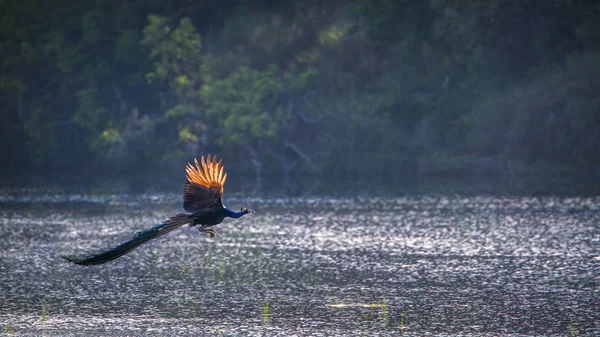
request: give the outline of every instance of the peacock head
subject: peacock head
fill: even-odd
[[[240,212],[244,213],[242,214],[255,213],[255,211],[253,210],[242,206]]]

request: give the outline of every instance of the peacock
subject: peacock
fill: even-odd
[[[226,217],[239,218],[249,213],[255,213],[252,209],[242,207],[239,212],[229,209],[223,204],[222,197],[224,190],[224,184],[228,174],[223,172],[222,158],[218,163],[215,155],[212,159],[209,153],[206,160],[202,155],[200,164],[194,158],[195,166],[188,162],[186,167],[187,181],[184,187],[183,208],[187,213],[180,213],[172,215],[168,220],[147,230],[140,232],[127,242],[96,254],[81,257],[69,256],[62,256],[66,260],[79,265],[97,265],[106,263],[116,259],[128,253],[148,241],[157,238],[170,232],[175,229],[187,224],[191,226],[200,225],[199,231],[206,233],[213,239],[216,235],[216,231],[211,227],[221,223]]]

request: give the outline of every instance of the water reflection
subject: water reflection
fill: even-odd
[[[226,221],[218,227],[219,235],[213,240],[188,227],[166,235],[109,264],[88,268],[63,263],[59,255],[112,246],[180,210],[178,194],[96,195],[6,193],[0,196],[0,294],[2,331],[10,330],[16,335],[130,335],[284,336],[413,335],[461,334],[466,335],[568,335],[574,328],[582,335],[598,333],[600,249],[600,198],[437,197],[368,198],[317,198],[227,199],[228,206],[251,205],[258,213],[242,221]]]

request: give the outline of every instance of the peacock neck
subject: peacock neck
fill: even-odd
[[[241,212],[237,212],[225,207],[223,210],[224,210],[225,214],[225,216],[233,218],[239,218],[245,214],[246,213]]]

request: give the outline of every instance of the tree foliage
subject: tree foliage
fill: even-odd
[[[0,144],[5,170],[93,172],[106,169],[135,172],[141,163],[151,161],[160,169],[180,168],[181,162],[207,152],[243,159],[228,165],[233,169],[254,172],[283,172],[285,184],[291,184],[290,172],[344,176],[376,171],[383,175],[397,175],[396,168],[413,161],[418,170],[442,157],[446,163],[453,158],[493,158],[499,166],[512,163],[523,165],[570,165],[573,169],[598,165],[600,145],[597,92],[600,67],[600,5],[590,2],[562,0],[536,1],[493,0],[479,3],[460,0],[404,1],[260,2],[250,5],[236,0],[210,5],[187,1],[146,1],[58,3],[8,0],[0,2],[0,101],[3,105]]]

